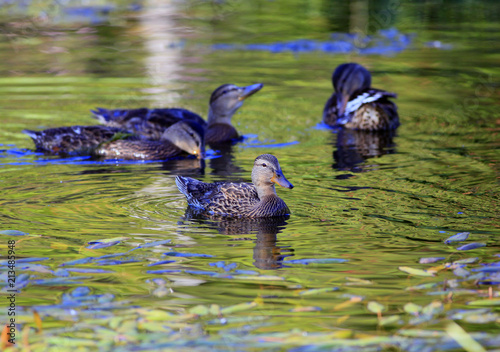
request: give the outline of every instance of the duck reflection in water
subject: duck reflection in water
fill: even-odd
[[[346,129],[341,129],[336,133],[332,133],[334,149],[333,154],[334,163],[332,168],[344,171],[361,172],[369,171],[368,168],[373,169],[373,164],[363,164],[367,159],[379,157],[386,154],[391,154],[395,153],[395,144],[392,139],[395,135],[395,131],[362,131]]]
[[[283,216],[268,218],[219,219],[208,219],[197,212],[192,208],[188,206],[183,220],[193,221],[204,227],[217,230],[221,234],[231,236],[239,236],[229,241],[251,240],[250,236],[256,235],[255,244],[253,251],[254,266],[260,269],[267,270],[282,268],[284,258],[294,255],[294,250],[288,246],[277,246],[277,234],[282,232],[286,227],[289,216]]]

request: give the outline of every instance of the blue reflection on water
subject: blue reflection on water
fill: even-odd
[[[362,55],[383,55],[387,56],[399,53],[409,48],[415,38],[415,34],[405,34],[400,32],[394,28],[380,30],[374,35],[365,35],[358,33],[332,33],[330,37],[331,41],[321,41],[305,39],[300,39],[284,42],[242,44],[235,44],[221,43],[212,45],[212,49],[217,50],[239,50],[262,51],[268,51],[274,53],[288,52],[297,53],[304,53],[318,51],[334,54],[356,53]]]

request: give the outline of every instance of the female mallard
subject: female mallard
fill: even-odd
[[[234,114],[242,105],[244,100],[260,90],[264,85],[259,83],[244,87],[239,87],[232,84],[225,84],[217,88],[212,94],[210,99],[208,117],[208,124],[198,115],[188,110],[175,108],[169,109],[146,109],[146,108],[127,110],[110,110],[99,108],[95,111],[92,111],[96,119],[108,126],[116,127],[120,127],[132,132],[143,135],[152,140],[157,140],[161,135],[163,130],[178,121],[189,121],[197,123],[206,128],[205,142],[211,144],[223,143],[238,140],[240,137],[236,130],[231,123],[231,119]]]
[[[244,217],[252,218],[282,216],[289,214],[289,209],[283,200],[277,196],[274,184],[278,184],[283,187],[291,189],[293,185],[286,179],[275,156],[268,154],[264,154],[256,157],[252,171],[252,184],[246,183],[219,182],[213,183],[206,183],[187,177],[177,176],[175,180],[178,188],[186,197],[189,205],[195,208],[202,213],[213,216]]]
[[[78,126],[54,128],[41,131],[23,130],[34,140],[37,150],[54,154],[71,155],[89,155],[103,157],[109,159],[145,160],[162,160],[181,155],[186,152],[195,155],[199,158],[204,157],[203,129],[195,123],[181,121],[172,125],[164,131],[160,140],[154,141],[148,140],[120,128],[104,126]]]
[[[379,89],[371,88],[371,75],[369,71],[362,66],[355,63],[346,63],[337,67],[332,76],[332,81],[335,91],[326,103],[323,113],[323,120],[327,125],[334,126],[343,126],[350,129],[367,130],[373,131],[378,130],[387,130],[396,129],[399,125],[399,119],[396,105],[388,98],[395,98],[396,94],[385,91]]]

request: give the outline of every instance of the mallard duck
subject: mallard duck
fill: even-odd
[[[195,155],[199,158],[204,158],[203,129],[195,123],[179,121],[168,128],[164,131],[160,140],[152,141],[140,136],[134,135],[121,128],[105,126],[77,126],[54,128],[39,131],[23,130],[34,140],[37,150],[54,154],[71,155],[89,155],[112,159],[143,160],[162,160],[181,155],[186,152]]]
[[[264,85],[259,83],[244,87],[239,87],[232,84],[225,84],[219,87],[212,93],[209,104],[208,123],[198,115],[188,110],[175,108],[169,109],[149,109],[145,108],[128,110],[110,110],[99,108],[92,112],[96,119],[108,126],[124,128],[129,131],[143,135],[152,140],[157,140],[161,135],[163,130],[178,121],[190,121],[198,123],[206,129],[205,142],[211,144],[223,143],[238,140],[240,136],[230,122],[233,115],[242,105],[244,100],[260,90]]]
[[[396,105],[388,98],[395,98],[396,94],[378,89],[371,88],[371,75],[369,71],[361,65],[354,63],[346,63],[337,67],[332,76],[332,81],[335,92],[328,100],[324,108],[323,115],[323,120],[327,125],[334,126],[343,126],[350,129],[367,130],[373,131],[378,130],[387,130],[396,129],[399,125],[399,119]]]
[[[201,213],[211,216],[242,217],[252,218],[282,216],[289,214],[290,210],[282,199],[277,196],[274,184],[290,189],[294,186],[285,178],[276,157],[270,154],[264,154],[256,157],[252,171],[252,184],[227,182],[206,183],[187,177],[177,176],[175,180],[178,188],[186,197],[189,205]]]

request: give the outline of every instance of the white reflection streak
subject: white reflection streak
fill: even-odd
[[[175,1],[165,0],[146,0],[144,3],[144,8],[139,17],[142,35],[144,39],[144,46],[149,53],[145,60],[145,65],[146,71],[149,81],[151,87],[143,89],[144,93],[151,94],[151,99],[153,103],[152,107],[171,107],[178,101],[180,96],[176,91],[182,87],[178,79],[182,68],[181,63],[181,49],[179,45],[179,39],[176,35],[176,29],[174,20],[177,9]]]

